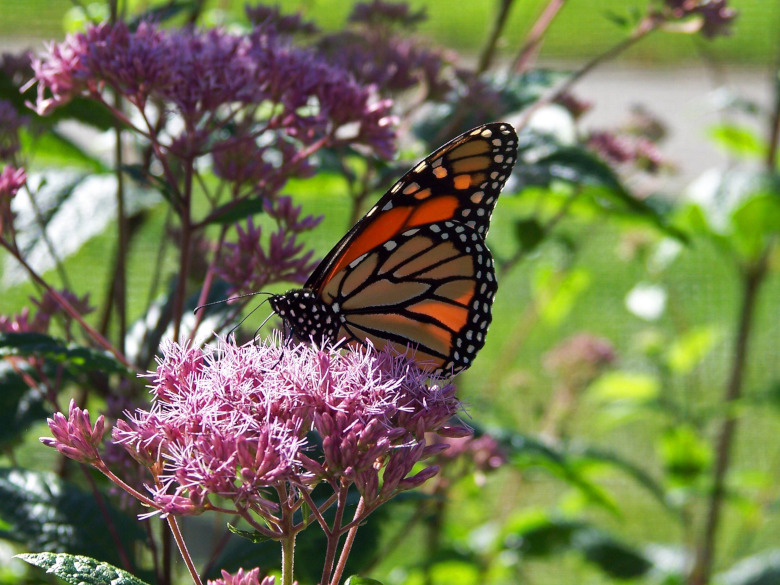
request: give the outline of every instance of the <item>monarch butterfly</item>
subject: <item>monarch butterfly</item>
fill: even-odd
[[[491,306],[497,287],[492,258],[484,240],[498,195],[509,177],[517,155],[517,135],[508,123],[491,123],[472,129],[439,148],[406,173],[335,246],[313,272],[303,288],[270,297],[271,308],[282,318],[287,334],[299,340],[320,339],[358,344],[370,340],[376,348],[390,345],[401,352],[413,347],[419,367],[437,374],[457,373],[469,366],[485,341],[485,333],[491,321]]]

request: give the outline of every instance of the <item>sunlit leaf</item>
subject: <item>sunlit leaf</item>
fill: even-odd
[[[710,135],[716,144],[720,146],[729,153],[736,156],[758,158],[764,155],[767,149],[766,143],[751,129],[745,126],[739,126],[735,124],[724,123],[724,124],[717,125],[710,129]]]
[[[540,318],[547,324],[552,326],[560,324],[572,310],[577,300],[590,284],[591,278],[589,271],[583,268],[579,268],[566,271],[560,271],[547,266],[541,266],[535,271],[533,284],[535,297],[539,306]]]
[[[622,402],[626,401],[644,403],[655,399],[660,391],[660,384],[657,378],[651,375],[647,374],[622,370],[618,370],[605,373],[589,387],[589,393],[594,400],[604,403]]]
[[[702,473],[708,469],[712,458],[711,448],[693,428],[683,425],[678,425],[667,430],[659,439],[658,449],[664,469],[672,481],[682,484],[687,485],[695,481]]]
[[[109,169],[99,158],[89,153],[60,132],[54,129],[42,134],[32,134],[26,131],[20,133],[20,141],[24,152],[39,166],[52,166],[56,165],[73,167],[77,166],[81,168],[85,167],[95,173],[106,173]]]
[[[144,581],[123,570],[111,565],[89,557],[59,553],[37,553],[33,554],[21,554],[16,557],[36,566],[45,569],[47,573],[53,574],[71,585],[147,585]]]
[[[667,364],[673,372],[683,375],[693,370],[712,350],[721,339],[719,332],[714,326],[699,326],[692,329],[682,334],[671,343],[667,355]]]

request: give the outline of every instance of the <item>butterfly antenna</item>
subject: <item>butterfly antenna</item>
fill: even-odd
[[[273,311],[263,322],[259,325],[254,334],[253,339],[257,339],[259,332],[263,327],[275,314]]]
[[[266,299],[253,309],[237,324],[228,332],[228,335],[232,334],[255,312],[266,302],[270,299]],[[264,320],[260,327],[262,327],[274,313],[270,315]],[[274,296],[270,293],[253,293],[256,294],[266,294],[270,296]],[[244,296],[249,296],[247,295],[241,295]],[[235,298],[240,298],[239,296]]]
[[[193,312],[197,314],[198,311],[207,307],[225,303],[247,297],[259,295],[265,295],[272,296],[274,293],[262,292],[253,292],[224,299],[203,304],[195,308]]]

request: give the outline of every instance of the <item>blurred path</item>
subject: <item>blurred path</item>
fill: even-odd
[[[667,125],[668,136],[660,145],[662,153],[677,166],[678,173],[653,186],[674,194],[706,169],[714,166],[725,167],[729,159],[708,140],[708,129],[720,120],[716,105],[724,99],[727,92],[754,100],[767,108],[772,99],[769,71],[728,69],[717,82],[708,71],[702,68],[666,69],[643,69],[612,67],[607,64],[586,77],[575,89],[575,95],[593,102],[593,107],[581,120],[585,128],[611,129],[629,121],[631,105],[640,104]],[[766,137],[766,128],[759,128],[754,119],[750,124],[757,129],[762,139]],[[749,118],[742,116],[736,119],[744,124]]]

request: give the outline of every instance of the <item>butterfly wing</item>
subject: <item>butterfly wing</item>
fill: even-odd
[[[491,255],[481,236],[474,228],[452,221],[443,221],[409,229],[367,252],[349,264],[323,287],[322,297],[335,311],[340,328],[336,337],[360,343],[368,338],[377,348],[390,344],[403,354],[408,345],[415,349],[415,356],[421,367],[441,373],[456,373],[468,367],[485,341],[485,333],[491,321],[490,309],[497,287]]]
[[[458,137],[436,150],[404,175],[339,242],[319,265],[305,284],[305,288],[318,292],[338,273],[357,258],[407,230],[417,226],[445,221],[455,221],[469,226],[484,238],[488,230],[490,218],[498,196],[512,170],[517,154],[517,137],[512,127],[504,123],[491,123],[476,128]]]
[[[504,123],[482,125],[448,142],[406,173],[330,252],[313,273],[303,288],[270,298],[271,305],[283,319],[291,335],[299,339],[346,339],[348,343],[364,343],[367,338],[377,347],[394,346],[400,353],[413,346],[421,366],[438,373],[455,373],[468,367],[479,349],[484,345],[485,333],[491,320],[491,305],[497,288],[492,258],[484,240],[495,203],[513,167],[517,154],[517,137],[512,127]]]

